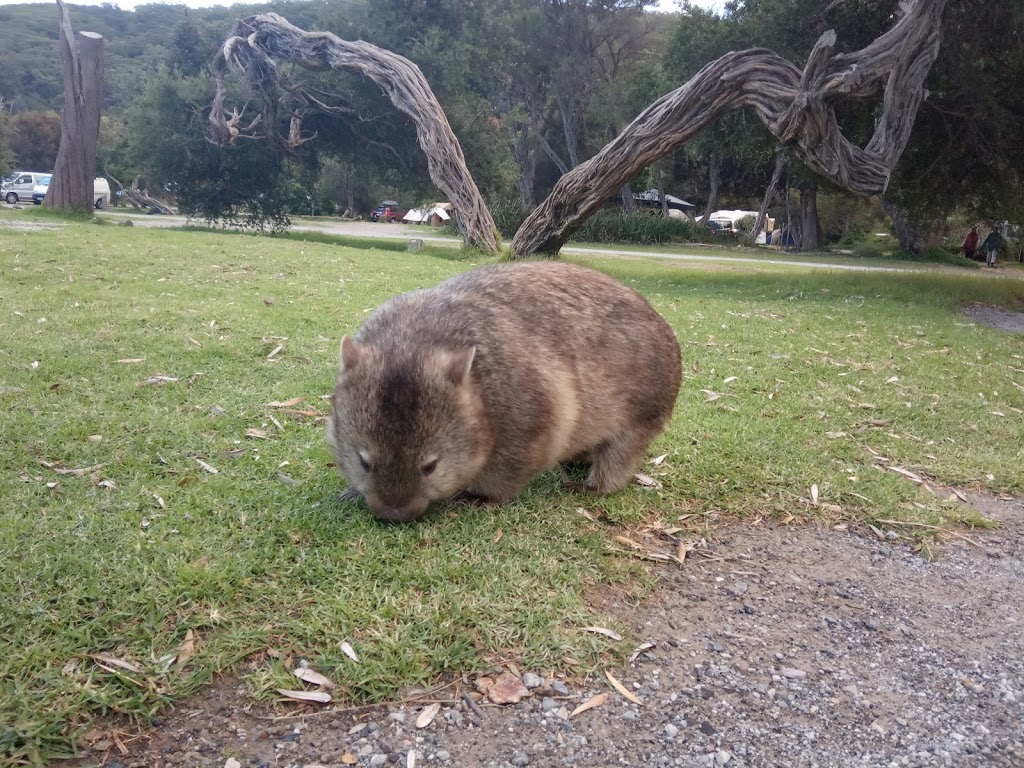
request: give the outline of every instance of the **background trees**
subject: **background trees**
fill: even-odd
[[[476,182],[492,206],[531,209],[566,171],[592,156],[655,98],[680,85],[708,62],[727,51],[763,45],[800,65],[824,30],[836,29],[840,47],[857,50],[890,26],[899,0],[731,0],[719,16],[685,4],[679,14],[662,14],[647,0],[314,0],[198,10],[152,4],[127,14],[114,6],[74,7],[75,24],[102,34],[107,41],[100,165],[123,181],[142,172],[150,189],[195,187],[221,195],[229,191],[218,184],[185,185],[170,163],[179,150],[195,174],[230,166],[238,183],[286,185],[292,193],[261,191],[283,201],[282,212],[302,213],[314,197],[323,197],[318,207],[364,214],[384,196],[412,205],[436,197],[411,125],[372,83],[357,77],[284,72],[335,109],[338,117],[309,117],[305,125],[318,136],[293,157],[277,159],[267,146],[217,159],[204,148],[195,114],[209,107],[208,94],[201,82],[208,62],[235,18],[274,9],[303,29],[329,29],[345,39],[365,39],[411,59],[423,70],[461,143]],[[912,250],[934,243],[951,221],[1024,219],[1021,179],[1024,146],[1018,129],[1024,108],[1018,83],[1024,75],[1023,3],[1000,0],[961,0],[948,6],[942,50],[928,80],[929,96],[919,112],[909,146],[893,176],[884,201],[904,226],[904,246]],[[0,162],[5,139],[19,167],[49,171],[56,153],[56,114],[62,95],[51,4],[0,6],[0,99],[14,108],[0,131]],[[758,121],[741,113],[720,120],[697,139],[632,180],[636,190],[659,186],[704,208],[759,208],[780,148]],[[881,211],[842,194],[797,162],[792,162],[768,212],[789,219],[794,228],[835,240]],[[840,120],[853,137],[869,135],[877,113],[877,101],[843,105]],[[269,157],[270,164],[245,175],[244,164]],[[802,221],[801,210],[819,209],[820,221]]]

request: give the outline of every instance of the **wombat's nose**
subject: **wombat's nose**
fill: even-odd
[[[375,518],[379,521],[389,523],[405,523],[414,521],[425,512],[427,505],[424,501],[423,503],[416,503],[400,506],[383,505],[371,510]]]

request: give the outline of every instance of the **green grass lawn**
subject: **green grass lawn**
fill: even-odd
[[[665,486],[594,500],[561,490],[555,472],[542,477],[519,499],[496,510],[448,503],[410,526],[380,526],[362,508],[336,500],[344,481],[333,468],[322,430],[340,339],[389,295],[438,282],[475,263],[465,252],[430,250],[418,254],[298,240],[76,224],[41,232],[0,231],[0,764],[34,763],[73,751],[75,738],[97,714],[120,714],[144,720],[227,669],[239,669],[256,697],[276,697],[275,689],[304,687],[286,668],[301,658],[336,682],[338,699],[383,700],[405,685],[512,660],[524,668],[588,669],[632,650],[582,627],[613,622],[587,608],[587,589],[616,581],[642,591],[646,575],[613,537],[624,533],[662,552],[676,552],[676,539],[712,535],[716,520],[770,516],[789,525],[815,519],[895,530],[928,553],[942,529],[986,523],[970,509],[925,491],[894,466],[932,486],[959,484],[1018,494],[1023,488],[1024,346],[1019,338],[975,325],[955,312],[957,304],[975,301],[1024,308],[1024,281],[984,280],[972,275],[700,271],[652,261],[586,260],[638,288],[673,323],[683,349],[685,376],[672,426],[650,449],[665,462],[644,468]],[[197,641],[191,658],[174,661],[189,636]],[[657,524],[683,529],[659,538]],[[359,656],[357,664],[341,648],[347,640]]]

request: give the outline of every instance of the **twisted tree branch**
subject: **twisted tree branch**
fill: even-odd
[[[287,61],[312,71],[338,70],[355,72],[371,78],[385,91],[395,106],[412,119],[416,127],[419,143],[426,156],[431,180],[454,204],[460,229],[467,243],[489,252],[498,252],[501,243],[494,222],[466,165],[464,155],[440,105],[418,67],[407,59],[363,41],[346,41],[329,32],[308,33],[294,26],[277,14],[267,13],[238,21],[211,65],[216,85],[215,99],[209,118],[214,133],[220,143],[228,145],[242,135],[237,120],[226,109],[228,71],[235,69],[259,102],[263,131],[281,145],[290,148],[311,138],[302,134],[300,122],[293,114],[286,137],[280,131],[280,92],[284,86],[276,61]]]
[[[687,83],[653,103],[597,155],[563,175],[548,198],[532,212],[517,232],[512,247],[517,259],[537,253],[556,254],[572,233],[631,177],[687,141],[724,112],[749,106],[779,140],[789,145],[813,169],[850,191],[862,195],[880,194],[886,189],[892,169],[904,150],[924,91],[924,80],[939,51],[941,18],[947,0],[906,0],[902,16],[895,26],[862,50],[847,54],[834,54],[835,34],[829,30],[818,40],[803,71],[766,48],[732,52],[705,66]],[[870,140],[862,150],[844,137],[829,102],[839,97],[863,98],[876,92],[884,82],[883,110]]]

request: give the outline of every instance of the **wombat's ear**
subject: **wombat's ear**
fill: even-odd
[[[339,360],[341,371],[346,371],[354,369],[357,365],[363,353],[363,347],[346,335],[343,337],[340,348]]]
[[[456,385],[460,385],[468,380],[476,351],[476,347],[471,347],[448,353],[448,358],[446,361],[446,373],[451,382]]]

